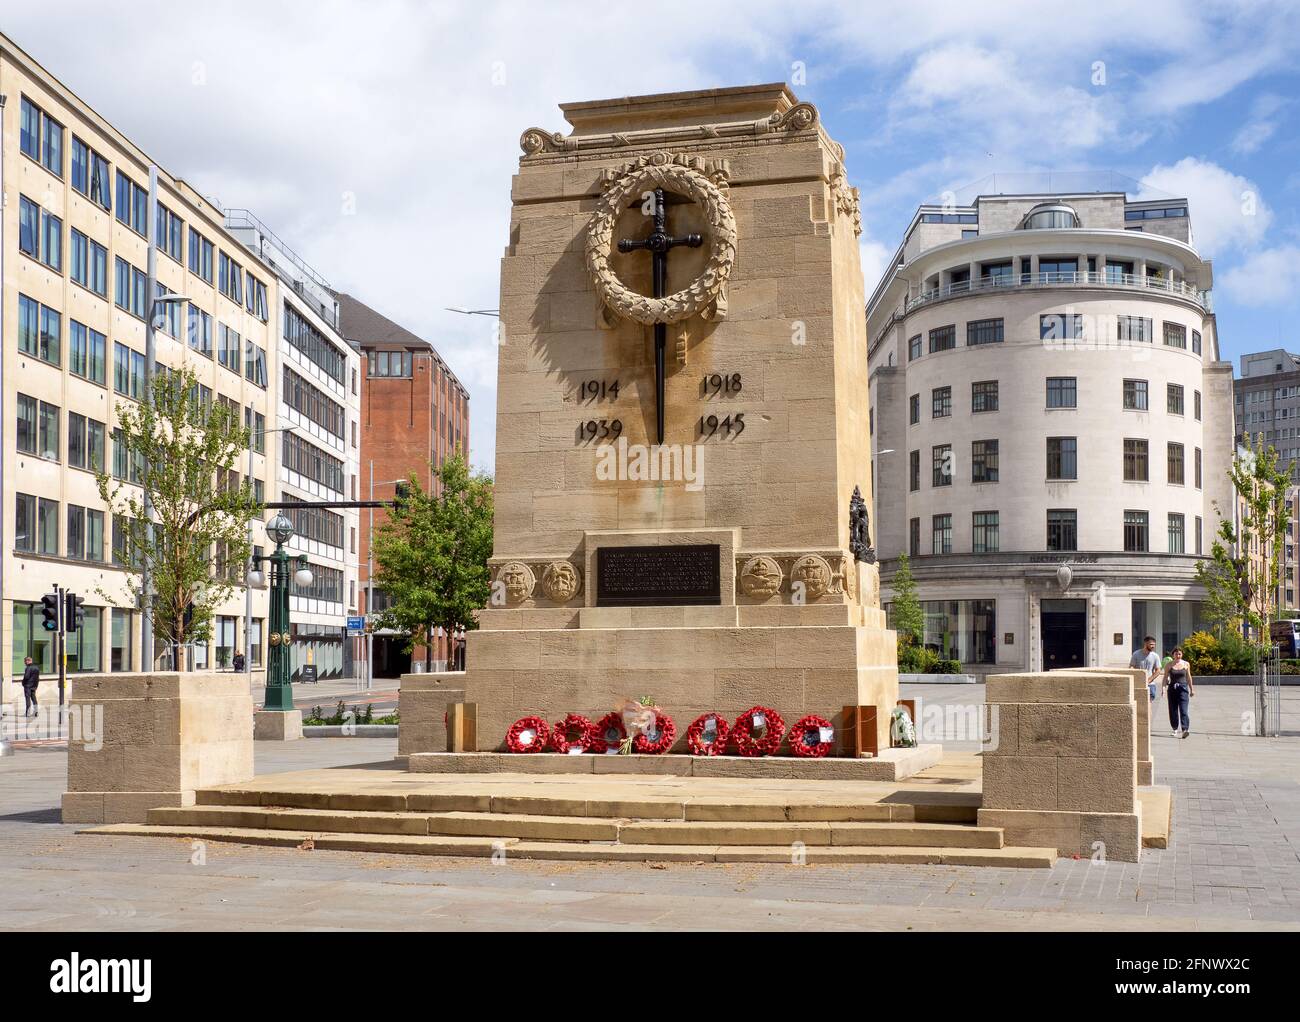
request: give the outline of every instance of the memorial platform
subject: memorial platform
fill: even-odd
[[[980,801],[978,757],[959,752],[904,782],[641,774],[412,773],[392,764],[268,775],[244,783],[198,790],[195,806],[152,809],[145,824],[115,824],[82,831],[89,834],[173,837],[265,845],[389,853],[569,860],[896,863],[1049,867],[1057,857],[1056,849],[1007,846],[1000,829],[975,825]]]

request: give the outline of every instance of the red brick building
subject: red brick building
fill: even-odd
[[[374,499],[392,499],[396,481],[414,473],[426,489],[434,485],[433,474],[458,448],[468,453],[469,393],[432,345],[349,295],[338,294],[341,333],[361,354],[360,469],[356,499],[370,499],[372,478]],[[426,650],[422,645],[409,654],[402,652],[402,636],[376,632],[374,640],[374,677],[394,677],[411,670],[412,661],[425,662]],[[359,551],[360,612],[370,613],[368,602],[371,511],[362,511]],[[431,653],[434,662],[451,659],[450,642],[440,637]],[[384,594],[375,590],[374,609],[383,610]],[[387,513],[377,509],[373,514],[376,530]]]

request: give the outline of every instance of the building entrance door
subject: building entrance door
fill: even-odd
[[[1087,600],[1052,599],[1040,601],[1043,670],[1065,669],[1086,666],[1086,652]]]

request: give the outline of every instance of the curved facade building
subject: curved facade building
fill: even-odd
[[[885,603],[899,553],[909,553],[927,619],[926,642],[974,672],[1122,664],[1147,632],[1168,649],[1197,627],[1203,593],[1195,583],[1195,563],[1218,529],[1215,507],[1232,507],[1226,475],[1233,437],[1231,363],[1221,362],[1210,299],[1211,267],[1193,248],[1186,200],[1130,202],[1122,192],[1079,195],[986,196],[967,207],[921,207],[868,308],[876,529]]]

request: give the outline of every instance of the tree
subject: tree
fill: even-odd
[[[908,555],[904,553],[899,556],[897,567],[891,583],[894,591],[893,612],[893,622],[899,644],[921,644],[924,633],[924,614],[916,593],[917,587],[910,569],[910,561]]]
[[[1207,591],[1207,616],[1222,627],[1245,621],[1261,643],[1266,641],[1275,612],[1283,545],[1291,527],[1290,506],[1287,495],[1293,461],[1284,468],[1278,468],[1278,452],[1259,435],[1253,440],[1248,434],[1246,448],[1235,455],[1228,474],[1233,486],[1236,515],[1214,506],[1222,521],[1208,561],[1197,564],[1197,578]]]
[[[239,422],[238,406],[219,403],[214,407],[201,400],[195,373],[188,367],[169,372],[160,367],[151,387],[151,400],[139,403],[118,402],[114,435],[114,474],[97,473],[98,490],[113,518],[113,562],[128,569],[123,593],[98,592],[114,606],[143,607],[143,577],[146,567],[152,576],[152,619],[156,645],[170,645],[174,652],[185,643],[209,639],[214,609],[232,596],[241,568],[249,559],[248,525],[259,509],[249,480],[240,481],[233,465],[248,445],[249,433]],[[155,511],[151,530],[145,516],[146,491]]]
[[[388,608],[379,614],[375,626],[392,628],[408,633],[408,649],[422,643],[426,648],[426,670],[432,670],[432,645],[436,627],[442,627],[450,637],[459,627],[470,631],[477,627],[476,612],[487,604],[491,583],[487,562],[492,550],[493,499],[491,477],[471,473],[463,455],[459,452],[436,471],[440,486],[427,493],[412,473],[406,496],[394,506],[374,538],[376,568],[374,583],[388,595]]]

